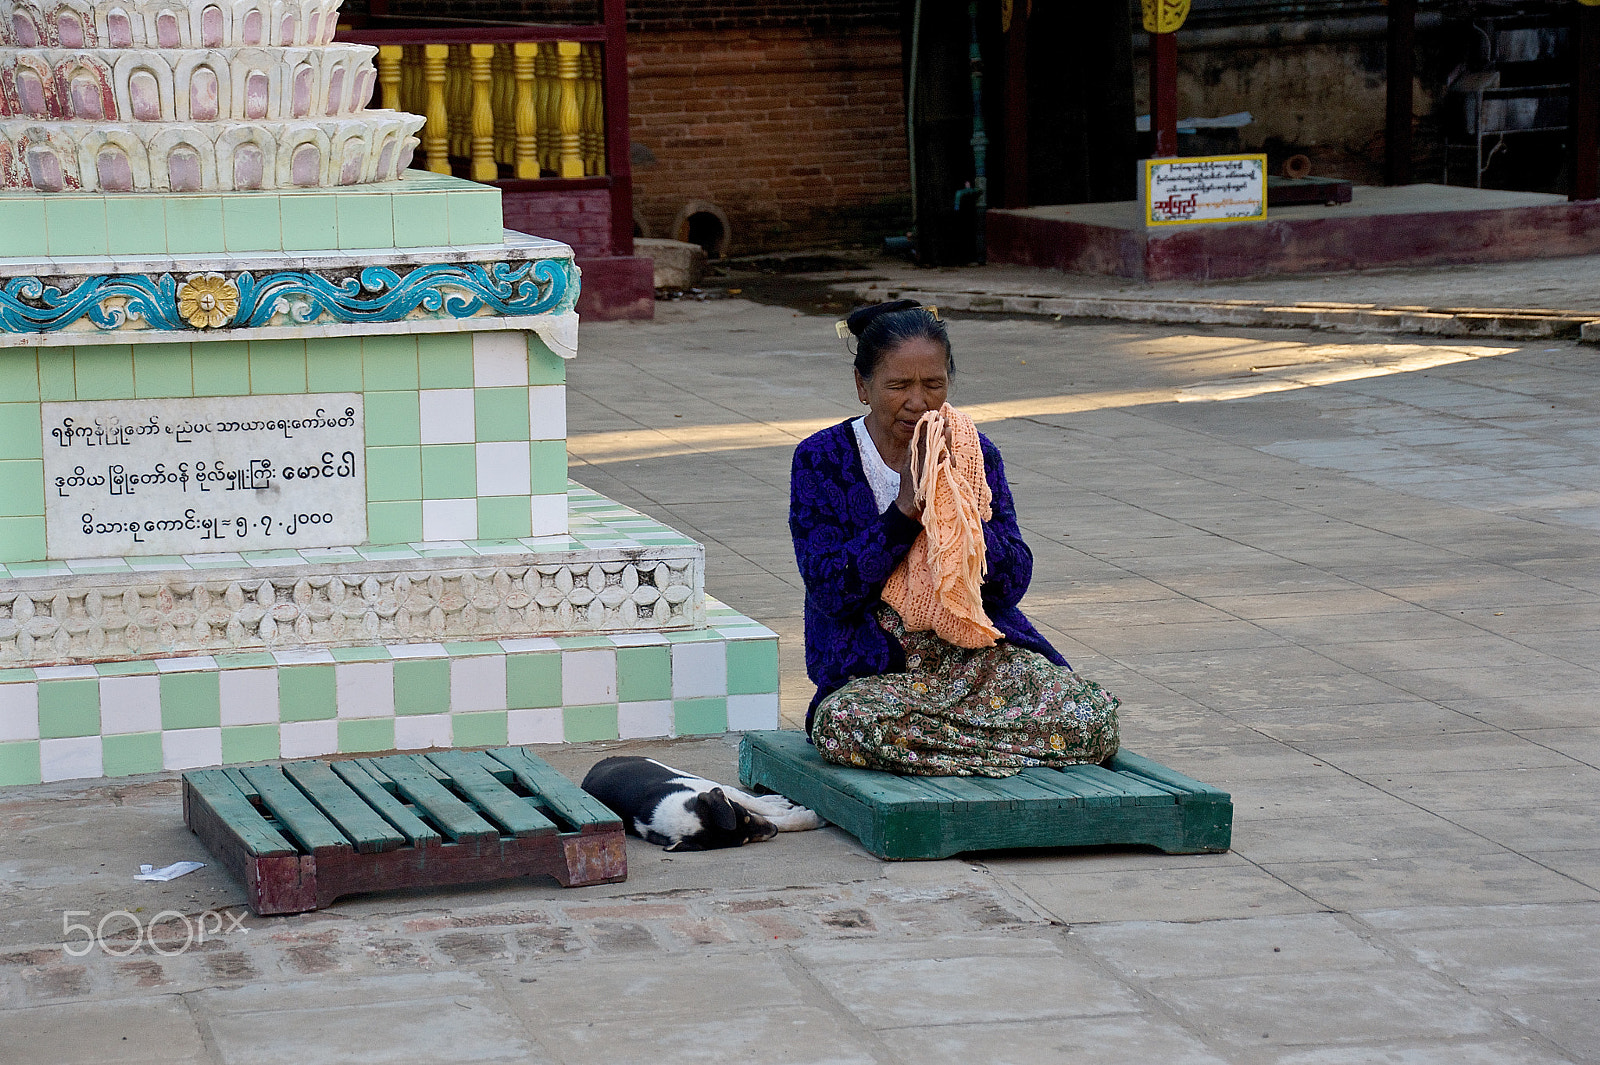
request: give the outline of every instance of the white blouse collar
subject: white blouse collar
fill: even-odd
[[[900,490],[900,474],[889,468],[882,458],[865,425],[865,416],[854,420],[852,424],[864,472],[874,495],[880,514],[898,498]]]

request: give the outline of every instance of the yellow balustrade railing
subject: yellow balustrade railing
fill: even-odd
[[[437,173],[451,173],[453,159],[465,161],[467,176],[482,182],[502,177],[533,179],[544,177],[577,178],[607,174],[602,45],[597,42],[559,41],[504,41],[492,43],[380,44],[377,60],[381,106],[422,115],[427,119],[420,133],[420,164]]]

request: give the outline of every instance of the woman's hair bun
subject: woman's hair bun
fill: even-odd
[[[921,308],[921,303],[908,298],[860,308],[851,313],[846,320],[847,327],[853,335],[860,337],[865,329],[875,320],[883,315]]]
[[[870,379],[876,371],[885,353],[908,341],[920,338],[935,342],[945,351],[947,372],[955,371],[947,329],[934,310],[923,306],[917,300],[903,299],[860,308],[847,317],[845,325],[857,339],[854,361],[855,369],[863,379]]]

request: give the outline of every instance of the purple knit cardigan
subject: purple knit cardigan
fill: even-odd
[[[805,643],[808,676],[819,687],[807,712],[807,731],[818,702],[855,677],[905,670],[903,648],[880,627],[872,615],[886,581],[923,527],[920,522],[905,516],[893,502],[881,513],[866,477],[850,419],[812,435],[797,447],[792,464],[790,526],[799,568],[805,587]],[[1068,665],[1017,607],[1031,580],[1033,557],[1021,536],[999,449],[980,433],[987,480],[992,492],[992,518],[984,524],[988,571],[982,590],[983,606],[996,627],[1015,645],[1037,652],[1059,665]]]

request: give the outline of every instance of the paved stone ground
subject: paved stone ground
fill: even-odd
[[[79,959],[62,948],[62,913],[239,913],[240,890],[213,866],[167,885],[132,882],[137,863],[206,857],[183,828],[170,775],[92,786],[58,784],[0,792],[0,1040],[5,1062],[1004,1062],[1489,1065],[1600,1061],[1600,727],[1595,712],[1600,624],[1600,416],[1591,349],[1572,343],[1452,343],[1237,330],[971,318],[952,325],[962,372],[958,397],[1002,448],[1038,568],[1026,608],[1080,670],[1122,695],[1126,745],[1235,793],[1235,847],[1228,855],[1177,857],[1117,849],[996,855],[931,863],[880,864],[831,827],[729,852],[671,856],[633,840],[628,884],[570,892],[544,883],[353,898],[315,915],[270,919],[214,917],[205,943],[189,943],[176,919],[154,945],[114,933]],[[783,524],[789,455],[797,438],[859,409],[828,318],[738,300],[662,305],[655,324],[589,326],[571,372],[574,476],[707,542],[709,590],[783,634],[784,712],[793,722],[809,698],[800,660],[800,592]],[[622,744],[725,780],[735,776],[732,739]],[[588,745],[548,753],[571,776],[608,751]]]

